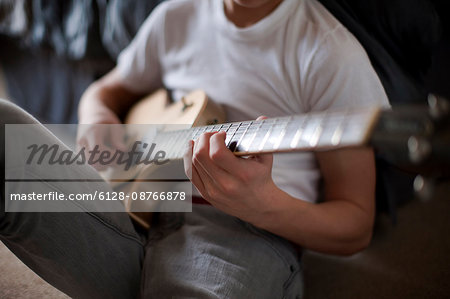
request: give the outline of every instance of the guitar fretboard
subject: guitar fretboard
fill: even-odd
[[[361,108],[336,111],[317,112],[308,114],[266,119],[265,120],[237,122],[191,128],[186,130],[172,131],[160,131],[151,142],[157,143],[157,148],[164,150],[167,158],[172,159],[182,158],[187,146],[188,140],[196,140],[202,133],[223,131],[227,132],[225,143],[227,147],[237,155],[246,155],[277,152],[302,151],[310,151],[342,147],[359,146],[366,143],[379,112],[379,108]]]

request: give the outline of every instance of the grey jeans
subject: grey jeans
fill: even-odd
[[[139,296],[147,298],[299,298],[303,290],[299,257],[294,247],[286,240],[225,214],[210,206],[194,205],[192,213],[160,213],[155,225],[146,237],[138,234],[126,213],[91,213],[87,212],[71,213],[6,213],[4,198],[4,124],[27,123],[38,123],[35,119],[13,104],[0,100],[0,151],[2,180],[0,198],[0,238],[8,248],[36,273],[60,290],[73,297],[80,298],[134,298]],[[50,135],[43,133],[43,138],[54,144],[60,142]],[[92,176],[92,169],[86,166],[85,172]],[[98,188],[106,188],[102,183]]]

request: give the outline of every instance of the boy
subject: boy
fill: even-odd
[[[294,245],[332,254],[351,254],[364,248],[370,242],[374,211],[374,169],[373,154],[370,149],[343,149],[329,152],[257,156],[249,159],[237,158],[224,147],[224,133],[207,133],[190,143],[192,154],[185,159],[186,168],[192,167],[192,182],[209,205],[194,205],[192,213],[186,213],[183,220],[168,221],[158,226],[174,226],[179,229],[167,231],[162,239],[150,241],[145,250],[145,259],[139,254],[118,260],[122,269],[141,261],[143,274],[135,271],[127,276],[111,263],[97,263],[112,276],[121,276],[131,283],[115,293],[107,291],[107,280],[98,282],[97,294],[122,295],[134,287],[131,277],[141,276],[141,295],[159,298],[178,296],[202,298],[268,298],[301,296],[302,287],[298,253]],[[89,87],[82,99],[79,110],[80,123],[118,123],[131,105],[142,96],[162,86],[173,89],[175,99],[196,88],[203,88],[209,97],[225,107],[229,121],[253,119],[260,115],[278,116],[352,106],[387,106],[386,95],[364,51],[351,34],[344,28],[315,0],[174,0],[160,5],[145,22],[134,41],[120,56],[117,68]],[[319,180],[323,180],[324,202],[317,204]],[[129,243],[108,250],[127,251]],[[85,286],[80,281],[73,295]],[[111,221],[119,230],[123,223]],[[84,139],[87,148],[95,146]]]
[[[316,1],[244,0],[226,0],[222,1],[176,1],[163,4],[147,20],[131,45],[120,56],[117,68],[87,91],[80,106],[80,123],[117,123],[121,115],[137,98],[163,85],[173,90],[176,97],[196,88],[203,88],[210,98],[224,105],[230,122],[254,118],[260,115],[277,116],[321,110],[345,106],[388,105],[384,91],[363,50],[352,36]],[[271,154],[250,159],[235,158],[224,146],[225,133],[207,133],[192,144],[192,181],[204,198],[217,209],[306,248],[334,254],[351,254],[364,248],[370,242],[374,210],[374,168],[372,152],[368,149],[349,149],[318,153],[276,155],[273,163]],[[324,202],[316,205],[319,174],[319,169],[323,179],[325,191]],[[249,266],[248,273],[258,273]]]

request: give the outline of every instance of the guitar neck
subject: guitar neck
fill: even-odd
[[[184,155],[188,141],[197,139],[202,133],[223,131],[227,133],[225,142],[227,147],[237,156],[279,152],[304,151],[312,151],[363,145],[368,141],[370,134],[380,112],[379,108],[360,108],[335,111],[329,111],[275,118],[271,118],[257,121],[247,121],[197,127],[185,130],[162,132],[158,133],[154,140],[158,147],[165,150],[167,159],[180,159]]]

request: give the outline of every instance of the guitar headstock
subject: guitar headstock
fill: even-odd
[[[394,164],[412,171],[422,173],[432,173],[439,176],[449,176],[450,162],[450,105],[447,100],[430,95],[428,101],[428,105],[412,105],[395,107],[391,110],[382,112],[379,117],[378,122],[371,137],[371,143],[375,148],[378,154]]]

